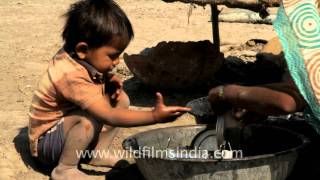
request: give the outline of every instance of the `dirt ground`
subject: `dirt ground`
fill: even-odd
[[[36,87],[39,77],[45,71],[48,61],[63,44],[60,36],[64,20],[61,16],[74,0],[12,0],[8,1],[2,0],[0,4],[0,59],[2,63],[0,69],[0,179],[48,179],[48,176],[33,169],[34,165],[28,154],[27,137],[27,127],[28,119],[27,114],[33,91]],[[194,8],[188,24],[187,14],[190,6],[182,3],[165,3],[160,0],[116,0],[126,12],[134,27],[135,37],[125,52],[129,54],[138,53],[145,48],[154,46],[161,41],[194,41],[212,39],[209,7],[204,8],[200,7]],[[234,23],[220,23],[221,40],[223,44],[235,44],[240,45],[250,39],[256,38],[268,40],[276,34],[271,25],[244,24]],[[134,79],[122,60],[118,70],[126,83],[126,88],[132,100],[132,108],[138,108],[149,107],[155,101],[151,98],[153,93],[149,91],[138,81]],[[123,139],[129,135],[148,129],[172,125],[172,124],[145,127],[122,129],[114,143],[114,147],[119,148]],[[172,92],[165,96],[167,104],[184,104],[195,96]],[[94,178],[104,179],[103,174]],[[180,123],[172,123],[176,125]]]

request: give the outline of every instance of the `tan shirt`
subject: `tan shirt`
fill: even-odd
[[[103,75],[95,70],[92,66],[83,61],[77,61],[71,58],[65,51],[61,49],[58,52],[49,63],[49,65],[45,73],[41,78],[37,88],[34,94],[29,113],[29,126],[28,131],[31,153],[33,156],[37,156],[37,145],[39,137],[58,123],[59,120],[72,110],[79,108],[84,109],[88,108],[91,104],[101,98],[104,98],[104,86]]]

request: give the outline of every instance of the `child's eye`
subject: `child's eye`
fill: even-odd
[[[108,56],[110,57],[110,59],[114,60],[115,59],[119,56],[113,55]]]
[[[114,54],[110,54],[108,55],[111,60],[114,60],[118,58],[120,54],[118,53]]]

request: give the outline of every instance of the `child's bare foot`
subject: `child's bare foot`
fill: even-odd
[[[82,180],[88,180],[93,178],[84,173],[77,168],[77,166],[70,166],[64,165],[60,163],[57,167],[54,168],[51,174],[51,179],[54,180],[69,180],[73,179]]]
[[[110,167],[110,168],[117,167],[119,161],[120,162],[121,160],[122,159],[115,156],[108,156],[110,157],[105,158],[107,157],[102,157],[98,158],[98,157],[91,160],[88,164],[93,166]]]

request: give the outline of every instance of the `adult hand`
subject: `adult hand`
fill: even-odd
[[[153,113],[153,117],[156,122],[167,122],[171,121],[176,117],[186,112],[192,111],[190,110],[192,109],[188,107],[174,106],[166,106],[163,101],[163,97],[162,97],[161,93],[157,92],[156,94],[157,98],[156,102],[155,107],[152,113]]]
[[[246,110],[248,109],[240,108],[233,108],[233,116],[234,118],[242,123],[242,125],[245,125],[253,123],[258,122],[267,118],[267,116],[263,115],[253,112]]]
[[[226,111],[231,109],[231,106],[225,101],[224,92],[224,86],[218,86],[216,87],[211,89],[208,94],[208,99],[211,105],[211,107],[214,113],[217,114],[222,114],[226,112]]]

